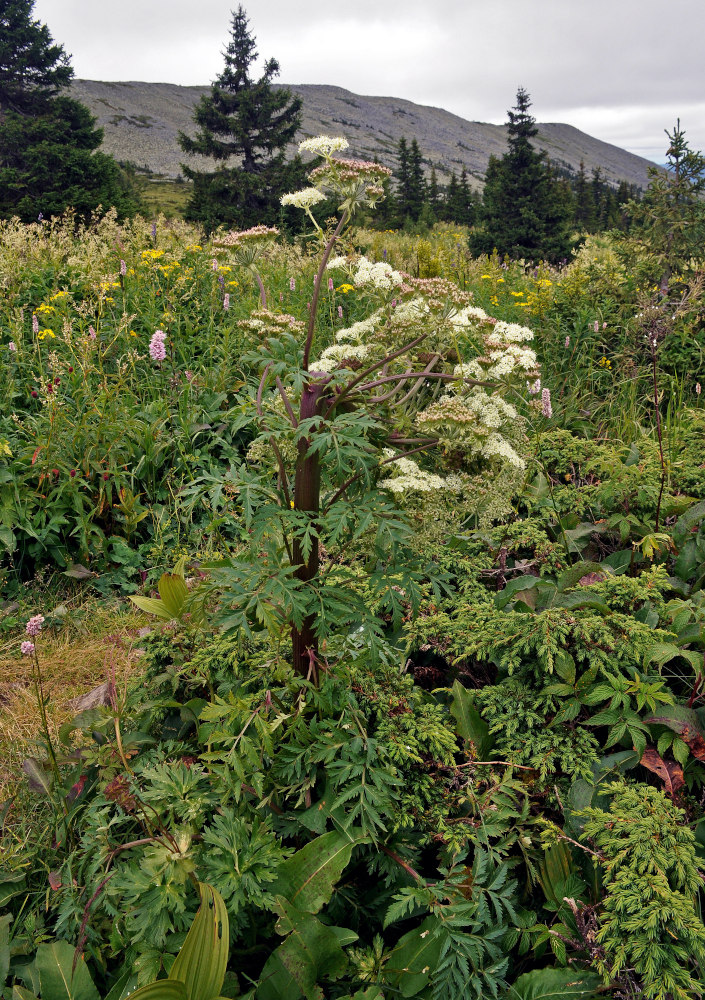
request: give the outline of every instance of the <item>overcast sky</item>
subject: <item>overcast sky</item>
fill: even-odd
[[[671,129],[678,117],[692,149],[705,150],[705,0],[408,0],[356,0],[348,4],[318,0],[249,0],[245,6],[261,58],[276,58],[282,67],[278,83],[337,85],[362,95],[392,96],[443,108],[469,120],[502,123],[520,85],[530,92],[537,121],[569,123],[594,136],[663,163],[668,142],[663,129]],[[47,24],[55,40],[65,45],[78,78],[108,81],[144,81],[207,85],[221,72],[234,0],[35,0],[34,16]]]

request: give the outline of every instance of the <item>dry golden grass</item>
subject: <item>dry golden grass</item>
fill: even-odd
[[[44,694],[48,697],[47,716],[53,732],[75,712],[68,703],[114,676],[118,689],[122,689],[129,675],[137,671],[138,657],[133,653],[135,631],[145,623],[144,616],[129,608],[121,607],[117,613],[115,608],[98,610],[91,621],[90,635],[67,627],[57,634],[45,630],[36,641],[39,656]],[[32,752],[33,743],[40,734],[41,725],[33,674],[32,658],[19,655],[19,646],[24,636],[17,636],[0,646],[0,802],[13,795],[22,776],[22,760]]]

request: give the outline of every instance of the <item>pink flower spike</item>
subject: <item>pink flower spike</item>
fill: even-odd
[[[544,417],[549,418],[552,416],[552,411],[550,390],[547,388],[542,389],[542,413]]]
[[[341,320],[343,317],[343,309],[341,305],[339,305],[338,308],[338,316]]]
[[[120,262],[120,275],[122,276],[126,276],[127,270],[125,261],[121,259]]]
[[[289,285],[290,289],[292,292],[296,290],[296,282],[295,278],[291,277]]]
[[[229,310],[230,306],[230,297],[229,293],[224,294],[223,304],[223,308],[225,311]]]
[[[22,655],[28,656],[33,654],[35,650],[35,644],[30,641],[23,641],[20,647]]]
[[[149,348],[150,357],[155,361],[163,361],[166,357],[166,349],[165,344],[166,334],[160,330],[156,330],[150,341]]]
[[[600,321],[596,320],[594,322],[594,332],[597,333],[599,332],[599,322]]]
[[[37,334],[39,331],[39,324],[38,317],[33,313],[32,320],[32,328],[34,333]]]
[[[17,349],[16,345],[13,340],[8,343],[8,350],[13,353],[17,351]]]
[[[566,350],[570,345],[570,337],[568,336],[566,336],[564,346]]]
[[[329,277],[328,282],[328,289],[331,293],[334,289],[334,284],[333,279]]]

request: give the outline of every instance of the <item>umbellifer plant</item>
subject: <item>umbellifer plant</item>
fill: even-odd
[[[410,563],[406,542],[409,534],[396,500],[408,493],[447,490],[461,497],[475,490],[479,473],[494,476],[508,465],[521,476],[522,422],[506,397],[538,376],[536,357],[528,344],[534,335],[527,328],[494,320],[471,304],[471,295],[444,278],[413,279],[383,262],[336,254],[341,236],[357,211],[378,202],[388,170],[376,163],[339,158],[347,140],[322,136],[302,142],[300,149],[318,154],[324,161],[309,174],[311,186],[281,200],[307,212],[321,245],[320,258],[306,321],[270,310],[257,263],[258,256],[277,233],[264,227],[229,235],[222,242],[237,263],[256,274],[263,306],[242,323],[258,346],[248,358],[259,375],[244,393],[238,426],[255,434],[246,463],[229,473],[228,491],[237,497],[249,539],[248,552],[213,567],[212,583],[223,593],[220,623],[227,628],[268,627],[277,635],[290,628],[294,670],[315,680],[322,640],[342,627],[380,631],[370,606],[399,620],[405,607],[415,609],[428,573]],[[335,275],[352,283],[368,306],[366,318],[336,332],[334,342],[320,351],[317,317],[322,287]],[[338,198],[340,217],[332,235],[325,235],[310,209],[327,196]],[[433,472],[419,464],[432,450],[438,455]]]

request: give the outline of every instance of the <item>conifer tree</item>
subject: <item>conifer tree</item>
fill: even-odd
[[[409,196],[407,210],[413,221],[418,220],[426,198],[426,184],[423,169],[422,156],[416,138],[412,138],[409,152]]]
[[[568,222],[570,213],[564,189],[558,186],[546,161],[545,154],[536,151],[531,140],[538,134],[534,119],[529,112],[531,103],[528,93],[519,87],[515,107],[508,112],[508,152],[500,159],[491,157],[486,174],[480,225],[470,237],[470,246],[474,253],[490,253],[495,247],[501,254],[534,259],[542,257],[555,261],[567,255],[569,249]]]
[[[429,207],[435,221],[441,217],[442,209],[442,204],[435,167],[432,167],[430,179],[428,187],[427,199]]]
[[[298,157],[286,162],[284,152],[300,127],[302,100],[284,88],[273,89],[272,81],[279,73],[279,63],[274,59],[267,60],[260,79],[254,81],[250,75],[250,67],[257,57],[256,42],[249,29],[249,23],[245,10],[241,6],[232,14],[231,35],[225,54],[225,67],[211,87],[210,94],[202,96],[193,116],[199,130],[193,138],[181,133],[178,141],[184,152],[210,157],[219,165],[213,172],[199,171],[184,165],[184,173],[195,185],[187,211],[187,218],[201,222],[209,231],[222,223],[243,227],[275,221],[279,214],[279,199],[281,194],[303,183],[303,167]]]
[[[705,155],[691,150],[678,120],[672,132],[665,131],[669,141],[666,171],[649,167],[650,184],[642,200],[629,202],[628,209],[634,235],[651,256],[660,274],[656,275],[664,293],[674,271],[689,271],[691,259],[700,257],[705,238]]]
[[[34,221],[40,215],[48,217],[72,208],[85,219],[101,204],[104,209],[114,205],[122,216],[139,207],[129,181],[112,158],[97,151],[102,141],[102,130],[95,129],[95,120],[86,107],[63,93],[74,75],[69,59],[61,45],[54,43],[47,27],[32,17],[35,0],[0,0],[0,218],[18,217],[24,221]]]

